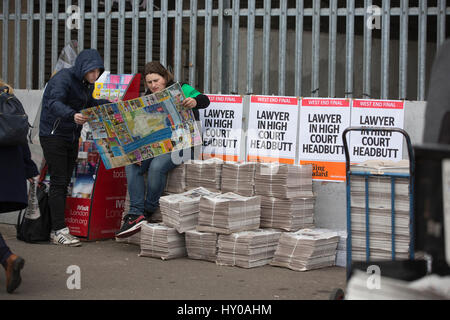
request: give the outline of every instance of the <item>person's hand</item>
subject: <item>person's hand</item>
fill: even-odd
[[[192,109],[196,107],[197,105],[197,101],[193,98],[187,98],[183,100],[183,104],[182,102],[184,108],[188,109]]]
[[[135,163],[136,165],[141,166],[142,165],[141,161],[139,161]]]
[[[76,113],[74,116],[74,122],[77,124],[82,125],[88,121],[89,119],[89,118],[85,116],[81,113]]]
[[[39,175],[36,176],[31,178],[26,179],[31,183],[36,182],[37,182],[39,178]]]

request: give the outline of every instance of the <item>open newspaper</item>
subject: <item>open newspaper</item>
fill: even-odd
[[[192,110],[187,110],[182,106],[182,102],[185,98],[179,82],[160,92],[126,101],[120,101],[82,110],[83,114],[89,118],[89,124],[96,144],[106,169],[121,167],[171,152],[202,144],[201,134],[196,124]]]

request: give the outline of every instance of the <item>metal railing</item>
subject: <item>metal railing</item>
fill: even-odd
[[[96,0],[60,1],[4,0],[0,14],[2,33],[2,78],[13,83],[14,87],[21,88],[24,82],[27,89],[43,88],[50,75],[48,64],[55,65],[62,44],[58,37],[62,32],[60,22],[64,22],[64,43],[68,43],[75,32],[80,47],[102,48],[106,69],[122,74],[128,67],[125,62],[131,48],[129,72],[139,72],[139,59],[152,60],[155,46],[159,49],[159,59],[163,65],[173,64],[175,79],[187,79],[191,84],[196,84],[200,73],[202,80],[200,86],[205,93],[305,95],[305,64],[311,67],[310,81],[311,85],[310,96],[322,96],[335,97],[338,79],[337,66],[339,59],[345,60],[345,96],[351,98],[359,96],[386,99],[390,98],[407,99],[408,81],[416,80],[417,100],[426,100],[427,57],[434,57],[435,52],[427,52],[427,45],[432,42],[437,50],[446,38],[446,19],[450,11],[445,0],[433,1],[434,6],[428,6],[429,0],[418,0],[418,6],[411,7],[408,0],[395,1],[400,6],[392,7],[390,0],[383,0],[381,8],[374,6],[375,1],[358,1],[360,7],[355,6],[355,0],[346,0],[346,7],[338,7],[338,0],[330,0],[327,7],[320,6],[325,1],[251,0],[247,1],[229,0],[201,1],[201,8],[196,0],[155,1],[131,0],[126,1]],[[374,69],[373,62],[374,54],[373,45],[375,35],[381,39],[381,65]],[[393,48],[391,23],[394,18],[398,25],[398,56],[393,57]],[[363,43],[361,71],[355,64],[355,36]],[[321,50],[328,50],[327,73],[320,66]],[[361,73],[362,93],[355,94],[355,73]],[[337,49],[338,35],[345,32],[345,52]],[[375,73],[381,78],[379,97],[373,91]],[[274,31],[278,37],[278,53],[273,55],[274,45],[270,38]],[[289,30],[293,30],[294,50],[287,50]],[[328,34],[328,49],[321,47],[320,36]],[[274,59],[277,63],[277,77],[271,77],[271,66]],[[412,18],[418,21],[417,35],[411,33]],[[255,45],[255,30],[262,30],[262,40]],[[325,78],[329,88],[319,90],[320,78]],[[417,39],[417,51],[412,52],[409,39]],[[417,74],[407,73],[410,64],[417,64]],[[255,63],[261,64],[261,78],[256,78]],[[430,40],[427,34],[430,28],[436,31],[436,39]],[[155,25],[160,25],[159,41],[155,41]],[[245,50],[240,37],[242,30],[246,31]],[[392,59],[398,60],[398,70],[393,70],[391,66]],[[311,33],[311,43],[305,43],[305,33]],[[245,56],[245,68],[239,64],[239,56]],[[389,79],[395,74],[398,80],[394,87]],[[275,81],[279,87],[277,92],[269,91]],[[287,93],[286,83],[293,83],[294,89]],[[22,27],[26,27],[26,40],[20,36]],[[13,37],[14,54],[8,54]],[[239,86],[239,79],[245,78],[245,88]],[[338,31],[339,21],[345,26],[345,31]],[[311,51],[311,61],[305,61],[306,53]],[[255,61],[256,53],[263,55],[261,61]],[[25,70],[21,69],[22,60],[27,62]],[[51,45],[51,54],[46,56],[46,49]],[[261,89],[255,90],[255,84],[259,80]],[[328,33],[324,30],[324,21],[329,27]],[[46,12],[49,2],[52,7],[51,12]],[[146,31],[144,37],[139,31],[144,27]],[[112,50],[113,45],[117,47],[117,56]],[[9,67],[14,69],[12,78],[9,72]],[[33,72],[37,72],[37,81],[33,79]],[[78,26],[73,30],[69,29],[70,24]],[[85,37],[90,37],[90,44],[86,44]],[[131,45],[126,45],[125,40],[130,38]],[[131,23],[131,33],[125,30]],[[417,61],[413,61],[411,55],[418,56]],[[32,57],[37,54],[39,58],[37,62]],[[117,30],[112,29],[113,24],[118,26]],[[361,36],[356,34],[356,29],[360,30]],[[38,36],[38,43],[32,40]],[[66,11],[60,10],[63,5]]]

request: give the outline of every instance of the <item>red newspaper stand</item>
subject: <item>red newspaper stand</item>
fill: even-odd
[[[76,197],[73,192],[67,198],[65,212],[65,221],[71,233],[83,240],[89,241],[105,239],[111,239],[115,237],[115,233],[119,230],[124,209],[127,189],[127,181],[124,167],[107,170],[106,169],[98,153],[95,149],[93,141],[81,142],[80,148],[79,159],[77,160],[78,172],[88,173],[84,177],[89,177],[91,186],[91,192],[85,194],[76,192]],[[141,78],[140,74],[135,74],[132,78],[128,85],[126,90],[122,97],[123,101],[139,98],[140,82]],[[82,159],[80,162],[80,154],[82,154]],[[72,188],[76,188],[75,184]]]

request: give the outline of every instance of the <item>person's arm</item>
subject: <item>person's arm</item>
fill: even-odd
[[[187,84],[183,84],[182,87],[183,93],[185,94],[186,98],[191,98],[195,99],[196,103],[196,106],[192,109],[203,109],[207,108],[210,104],[210,100],[209,99],[206,95],[202,94],[194,88]]]
[[[60,118],[74,120],[74,115],[78,112],[65,103],[71,89],[69,77],[65,76],[61,76],[57,78],[53,78],[49,81],[52,81],[45,91],[43,95],[47,95],[48,102],[47,106],[50,112]]]

